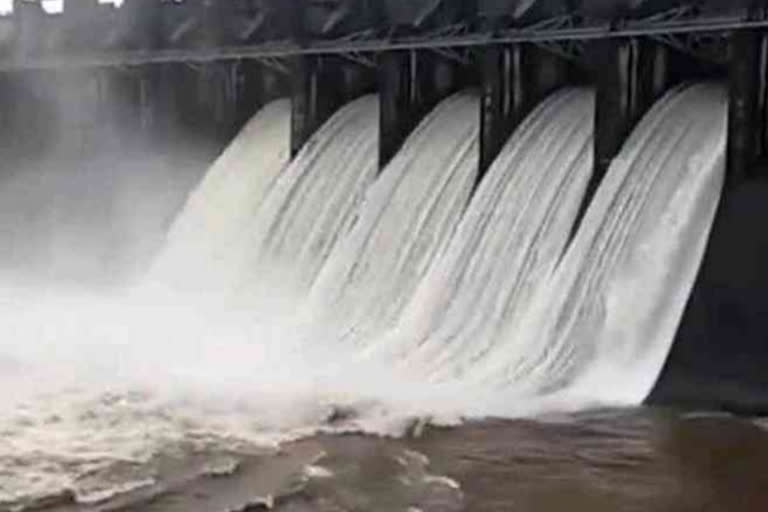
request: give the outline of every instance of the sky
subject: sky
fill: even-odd
[[[45,10],[50,13],[62,12],[64,0],[41,0],[42,5]],[[0,0],[0,14],[6,14],[12,11],[12,0]],[[99,0],[100,3],[120,5],[122,4],[123,0]]]

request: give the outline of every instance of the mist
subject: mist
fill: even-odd
[[[1,479],[0,503],[10,501],[21,488],[26,495],[45,494],[63,475],[32,455],[42,444],[75,461],[108,452],[127,458],[148,456],[174,438],[183,438],[189,431],[207,431],[213,436],[238,436],[270,444],[250,422],[256,407],[262,408],[261,424],[269,424],[267,403],[279,382],[289,383],[291,365],[283,353],[280,364],[266,342],[262,347],[254,340],[286,338],[245,306],[145,286],[144,277],[166,241],[170,227],[215,158],[221,153],[229,127],[222,128],[201,100],[161,85],[173,71],[193,81],[198,72],[184,67],[169,70],[156,82],[135,70],[28,71],[0,76],[8,98],[0,111],[4,124],[0,145],[4,156],[0,170],[0,291],[0,387],[15,391],[0,398],[0,429],[15,440],[9,445],[0,443],[0,457],[28,459],[26,468]],[[252,377],[255,367],[276,372],[264,391]],[[74,462],[67,474],[76,475],[82,468]],[[185,118],[176,107],[186,101]],[[89,446],[83,446],[82,435],[90,436]]]
[[[131,76],[112,76],[96,71],[37,71],[1,77],[14,100],[5,103],[4,114],[6,128],[2,143],[4,156],[0,177],[0,229],[6,249],[0,255],[0,273],[12,280],[32,280],[41,283],[67,282],[84,286],[125,284],[140,275],[162,243],[166,231],[188,194],[218,150],[212,143],[208,148],[191,137],[188,144],[182,135],[158,137],[160,129],[173,130],[173,122],[146,116],[133,89],[140,86]]]

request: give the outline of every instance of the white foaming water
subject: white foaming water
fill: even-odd
[[[0,508],[19,499],[49,495],[70,489],[83,502],[130,487],[138,475],[142,481],[153,476],[153,457],[183,457],[200,451],[221,450],[249,453],[272,447],[277,442],[306,432],[305,428],[322,424],[329,411],[295,377],[302,363],[289,361],[289,354],[275,354],[256,341],[271,334],[269,327],[260,325],[247,311],[216,310],[207,305],[169,302],[145,296],[130,299],[81,296],[22,296],[15,289],[2,292],[3,313],[0,327],[7,337],[20,343],[4,347],[0,362],[0,387],[14,391],[0,397]],[[119,472],[123,465],[133,469],[124,475]]]
[[[244,173],[222,169],[223,156],[176,224],[163,265],[190,277],[187,285],[282,299],[289,310],[275,318],[249,301],[218,300],[218,296],[154,295],[151,286],[123,298],[29,294],[25,289],[0,292],[0,326],[8,342],[0,352],[0,385],[15,392],[0,397],[0,503],[70,488],[85,503],[151,479],[153,455],[215,449],[247,451],[328,428],[339,407],[348,407],[334,428],[400,433],[411,415],[436,415],[441,421],[464,416],[531,414],[549,409],[580,408],[596,403],[636,403],[643,399],[661,367],[699,263],[721,187],[725,138],[725,94],[715,86],[697,86],[670,94],[641,123],[610,170],[586,216],[575,240],[558,265],[589,175],[593,94],[573,89],[555,94],[534,112],[507,145],[467,209],[466,202],[475,172],[467,153],[474,151],[476,124],[468,118],[477,101],[463,94],[446,101],[425,122],[367,195],[376,175],[377,99],[364,97],[341,109],[278,177],[279,151]],[[312,306],[326,297],[347,321],[311,332],[295,317],[318,274]],[[226,231],[232,252],[206,259],[209,267],[190,265],[182,249],[171,255],[174,244],[215,247],[204,239],[208,224]],[[417,290],[392,334],[349,343],[347,329],[389,324]],[[253,134],[252,145],[283,132],[285,119],[272,119],[263,111],[257,118],[276,130]],[[128,462],[135,470],[118,479],[109,469]],[[227,207],[218,217],[216,203]]]
[[[443,247],[454,231],[470,198],[478,167],[479,98],[473,93],[464,92],[443,101],[417,128],[368,192],[353,230],[336,248],[315,284],[310,302],[312,312],[320,312],[331,329],[341,330],[344,336],[352,336],[359,343],[365,342],[375,332],[393,321],[424,275],[432,259]]]

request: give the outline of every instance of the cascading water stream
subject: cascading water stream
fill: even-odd
[[[290,292],[303,296],[309,288],[340,237],[350,229],[366,191],[376,177],[378,170],[378,97],[364,96],[343,107],[313,135],[302,150],[279,177],[260,209],[244,248],[237,248],[243,271],[234,285],[249,293],[256,289],[268,294]]]
[[[271,321],[271,304],[242,299],[241,295],[282,299],[290,285],[312,275],[321,265],[336,240],[352,223],[357,207],[377,170],[378,101],[366,96],[342,108],[319,130],[291,164],[281,171],[290,141],[287,102],[276,103],[259,113],[205,179],[177,221],[167,246],[144,285],[115,296],[61,294],[51,291],[0,289],[0,327],[10,341],[0,352],[0,384],[16,391],[0,399],[0,461],[26,461],[0,477],[0,507],[9,501],[71,490],[78,500],[114,493],[137,484],[132,477],[109,476],[116,460],[144,468],[141,483],[151,476],[151,457],[185,442],[192,451],[204,445],[268,446],[281,439],[315,431],[327,414],[327,406],[313,395],[310,382],[298,377],[309,372],[304,360],[293,359],[281,347],[292,327]],[[271,261],[275,263],[267,275],[257,272]]]
[[[14,290],[2,290],[0,326],[10,342],[0,354],[0,382],[15,393],[0,400],[0,461],[24,461],[24,468],[0,473],[0,502],[67,489],[83,500],[135,484],[151,473],[154,455],[177,450],[246,449],[313,434],[319,429],[400,433],[412,415],[444,418],[529,415],[544,411],[641,402],[662,366],[703,253],[721,189],[724,165],[726,94],[716,85],[697,85],[669,93],[642,121],[605,177],[571,245],[565,248],[591,171],[593,92],[582,89],[565,89],[546,99],[517,130],[467,206],[476,172],[477,99],[464,93],[446,100],[424,122],[377,180],[378,104],[376,97],[362,97],[339,110],[288,165],[288,104],[277,101],[256,116],[190,199],[150,277],[150,282],[278,300],[289,308],[276,321],[259,301],[233,310],[229,304],[153,302],[151,297],[26,297]],[[291,344],[309,291],[309,308],[320,321],[318,330]],[[131,474],[114,477],[115,460],[131,465]],[[336,405],[349,414],[333,417]]]
[[[477,172],[477,158],[479,121],[478,117],[479,99],[473,92],[462,92],[443,101],[418,127],[367,193],[352,231],[336,246],[312,291],[310,310],[317,314],[343,337],[352,335],[358,344],[367,342],[373,333],[392,322],[424,275],[430,263],[453,233],[469,200]]]
[[[497,390],[508,411],[543,410],[550,408],[584,408],[593,405],[635,405],[644,400],[657,378],[672,341],[704,253],[723,183],[727,124],[727,93],[715,84],[700,84],[669,92],[643,119],[611,166],[592,203],[575,238],[554,275],[533,299],[527,314],[507,326],[504,342],[474,367],[468,385]]]
[[[268,194],[277,176],[289,162],[291,105],[290,100],[282,99],[266,105],[249,121],[233,141],[211,167],[201,182],[193,192],[170,230],[162,251],[157,257],[146,279],[178,290],[199,289],[214,285],[218,274],[227,264],[240,241],[251,228],[263,198]]]
[[[154,266],[149,281],[181,288],[258,299],[261,307],[272,301],[291,303],[301,300],[339,237],[349,229],[367,188],[376,177],[378,133],[378,102],[375,96],[365,96],[343,107],[313,135],[293,161],[288,164],[290,117],[290,103],[282,100],[263,109],[217,162],[191,198],[173,228],[166,247]]]
[[[425,375],[431,372],[460,374],[466,366],[493,346],[503,326],[517,316],[540,282],[548,277],[563,252],[591,171],[592,118],[594,110],[594,95],[591,90],[567,89],[553,95],[539,106],[516,131],[484,178],[445,255],[438,260],[422,283],[393,334],[383,340],[375,351],[399,355],[407,360],[407,365]]]

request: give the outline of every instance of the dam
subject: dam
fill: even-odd
[[[17,2],[13,13],[0,19],[5,33],[0,64],[9,90],[27,74],[55,73],[60,67],[75,75],[78,69],[95,70],[98,94],[122,98],[120,116],[139,126],[150,126],[165,140],[196,135],[223,145],[259,108],[275,98],[291,99],[291,151],[295,156],[310,137],[341,105],[366,93],[378,93],[380,104],[378,166],[385,167],[420,120],[443,98],[465,87],[475,87],[483,93],[477,112],[480,120],[478,184],[518,124],[550,93],[564,86],[592,86],[597,92],[595,106],[594,167],[581,208],[585,210],[609,166],[637,122],[669,89],[690,81],[719,80],[729,85],[728,183],[705,258],[664,371],[650,399],[655,402],[766,410],[762,310],[764,299],[759,236],[747,227],[758,212],[766,134],[765,7],[750,0],[722,7],[719,2],[572,2],[564,1],[394,2],[297,2],[241,1],[233,2],[126,0],[121,8],[93,1],[69,2],[59,14],[48,14],[38,2]],[[45,108],[30,99],[14,98],[14,114],[6,111],[11,133],[43,132],[32,127],[31,112]]]
[[[17,396],[1,401],[0,431],[12,433],[0,460],[31,461],[29,473],[10,472],[8,491],[0,484],[0,507],[43,497],[60,482],[66,492],[53,497],[68,506],[99,503],[107,491],[90,480],[92,471],[110,481],[115,465],[94,463],[104,453],[146,469],[167,446],[218,447],[223,438],[261,447],[328,432],[408,436],[428,423],[447,425],[487,418],[526,418],[614,408],[713,412],[751,416],[768,415],[768,270],[768,239],[758,220],[768,212],[768,4],[763,0],[489,0],[63,0],[13,0],[0,17],[0,143],[8,188],[0,197],[0,223],[13,265],[35,269],[38,246],[1,219],[41,216],[22,201],[35,179],[55,184],[38,200],[54,213],[74,208],[84,226],[106,223],[93,210],[126,219],[86,261],[72,246],[87,254],[88,229],[48,251],[51,262],[65,254],[83,276],[102,266],[107,281],[120,279],[116,268],[127,263],[133,280],[110,299],[0,289],[1,327],[16,336],[0,354],[1,377],[24,382]],[[121,466],[107,500],[154,487]],[[57,459],[77,461],[56,466],[35,453],[48,438]],[[41,391],[27,366],[42,368],[45,383],[67,395]],[[75,206],[60,198],[60,190],[77,189]],[[56,219],[44,218],[38,223],[57,236]],[[86,450],[81,432],[98,432]],[[71,181],[67,167],[88,167]],[[115,190],[136,187],[133,197]]]

